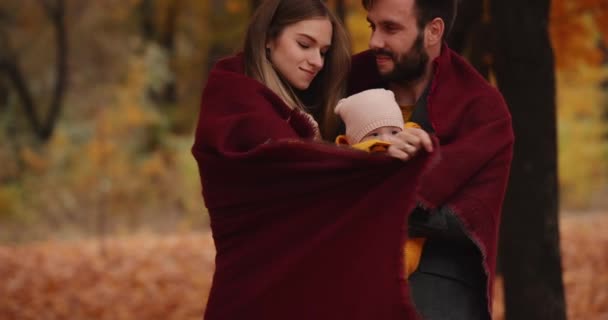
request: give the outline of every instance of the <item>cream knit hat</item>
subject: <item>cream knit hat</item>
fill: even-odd
[[[397,103],[393,92],[385,89],[370,89],[350,96],[339,101],[335,109],[335,113],[341,117],[345,124],[346,128],[346,137],[349,144],[358,143],[370,132],[380,127],[391,126],[401,128],[405,127],[402,113]]]

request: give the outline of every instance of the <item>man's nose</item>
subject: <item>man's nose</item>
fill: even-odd
[[[373,31],[370,38],[369,43],[369,48],[372,49],[377,49],[384,48],[384,41],[379,33],[375,31]]]

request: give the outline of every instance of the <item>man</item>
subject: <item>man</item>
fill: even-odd
[[[362,0],[372,32],[369,43],[370,49],[353,57],[352,72],[349,81],[350,94],[373,88],[386,88],[393,91],[406,121],[416,122],[439,139],[441,159],[422,178],[417,190],[418,206],[409,218],[409,237],[427,237],[420,264],[408,280],[414,304],[424,319],[490,319],[499,220],[512,157],[513,135],[510,115],[501,94],[492,87],[462,58],[448,48],[445,41],[456,15],[457,0]]]

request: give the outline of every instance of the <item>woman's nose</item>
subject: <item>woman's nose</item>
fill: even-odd
[[[324,59],[321,53],[317,51],[314,51],[311,55],[308,60],[309,64],[314,67],[318,70],[322,68],[323,67]]]

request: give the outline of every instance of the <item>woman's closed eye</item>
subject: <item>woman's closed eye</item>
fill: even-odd
[[[309,49],[310,47],[310,45],[309,44],[305,42],[297,41],[298,45],[302,48],[305,49]]]
[[[305,50],[313,48],[312,47],[312,46],[306,42],[298,41],[297,42],[300,47],[301,48]],[[324,58],[329,50],[328,48],[324,48],[319,51],[319,55]]]

